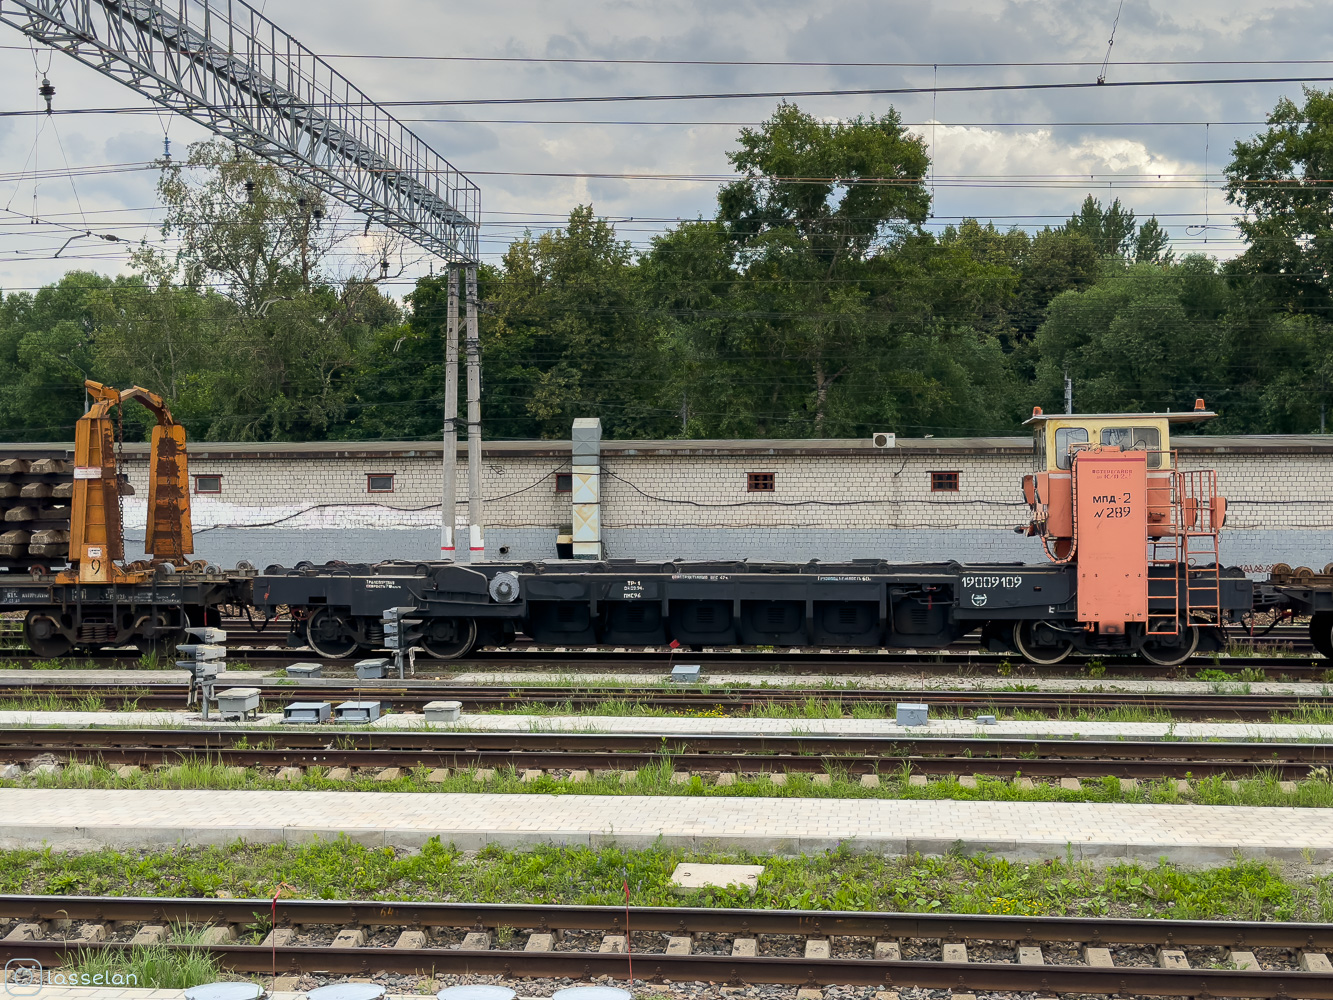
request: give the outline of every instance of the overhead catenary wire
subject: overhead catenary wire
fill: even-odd
[[[700,93],[557,96],[502,98],[445,98],[404,100],[380,102],[385,107],[478,106],[579,104],[681,101],[707,101],[865,96],[893,96],[950,93],[1046,92],[1074,90],[1249,85],[1295,83],[1305,84],[1333,82],[1333,76],[1299,76],[1295,77],[1244,77],[1110,81],[1104,82],[1082,81],[968,84],[937,87],[930,86],[757,91],[707,92]]]

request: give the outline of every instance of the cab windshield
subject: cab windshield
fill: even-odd
[[[1156,427],[1104,427],[1100,434],[1100,443],[1104,446],[1117,446],[1125,451],[1133,450],[1148,451],[1147,467],[1155,469],[1161,466],[1160,434]]]

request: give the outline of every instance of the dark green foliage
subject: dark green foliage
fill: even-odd
[[[923,227],[930,210],[925,146],[893,112],[831,124],[784,103],[760,127],[743,129],[729,159],[741,177],[719,189],[716,219],[680,223],[637,256],[590,204],[576,207],[563,227],[513,241],[499,265],[479,268],[484,434],[489,438],[564,438],[575,416],[599,415],[609,438],[863,437],[882,429],[913,435],[1013,433],[1034,404],[1060,409],[1066,374],[1080,410],[1132,411],[1188,408],[1199,395],[1223,414],[1210,432],[1311,432],[1322,427],[1333,369],[1329,324],[1333,303],[1333,94],[1308,88],[1302,107],[1283,99],[1264,134],[1238,144],[1226,177],[1250,249],[1224,267],[1197,255],[1178,261],[1159,221],[1089,195],[1063,225],[1030,234],[968,219],[935,235]],[[401,309],[378,290],[379,251],[357,273],[335,276],[327,264],[339,241],[333,205],[277,169],[218,143],[201,143],[190,149],[191,169],[168,165],[159,184],[168,229],[182,249],[171,258],[145,249],[135,256],[135,275],[113,279],[77,271],[37,293],[0,296],[0,437],[67,441],[82,409],[85,376],[122,387],[137,383],[165,396],[194,439],[430,439],[442,431],[447,279],[422,278]],[[145,414],[129,411],[127,435],[146,434]]]
[[[1237,141],[1233,151],[1234,160],[1226,170],[1228,198],[1248,214],[1237,222],[1250,247],[1234,265],[1233,276],[1250,291],[1279,308],[1314,315],[1327,323],[1333,308],[1333,183],[1333,92],[1306,87],[1303,107],[1284,97],[1269,116],[1269,130],[1250,141]]]

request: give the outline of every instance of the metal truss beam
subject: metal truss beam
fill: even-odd
[[[47,44],[287,170],[350,207],[454,264],[476,264],[479,251],[480,189],[323,60],[242,0],[184,0],[171,4],[149,0],[0,0],[0,20]]]

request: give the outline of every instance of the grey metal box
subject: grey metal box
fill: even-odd
[[[317,663],[298,663],[292,664],[285,668],[287,677],[302,678],[317,678],[322,677],[322,665]]]
[[[978,724],[985,725],[996,725],[997,723],[996,715],[987,714],[977,715],[976,721]]]
[[[222,715],[245,715],[258,710],[260,702],[260,688],[233,688],[218,693],[216,697],[218,708]]]
[[[928,706],[924,704],[906,703],[899,703],[896,707],[896,721],[899,726],[909,727],[926,725],[928,721]]]
[[[439,700],[427,703],[424,709],[425,718],[427,722],[456,722],[460,720],[462,704],[458,701]]]
[[[671,681],[678,683],[698,682],[701,669],[700,665],[688,665],[678,664],[673,667],[671,674]]]
[[[380,716],[380,702],[372,701],[349,701],[338,705],[334,710],[335,721],[343,723],[366,723],[376,721]]]
[[[591,459],[590,464],[596,464],[600,453],[601,427],[600,418],[577,418],[573,421],[571,430],[572,448],[572,456],[575,464],[584,464],[581,460]]]
[[[182,644],[177,646],[177,653],[188,658],[193,662],[221,660],[226,658],[227,650],[226,646],[206,644]]]
[[[373,658],[359,661],[355,664],[355,671],[358,679],[379,679],[384,677],[390,661],[384,658]]]
[[[296,702],[283,707],[283,723],[322,723],[329,720],[332,709],[331,703],[326,702]]]

